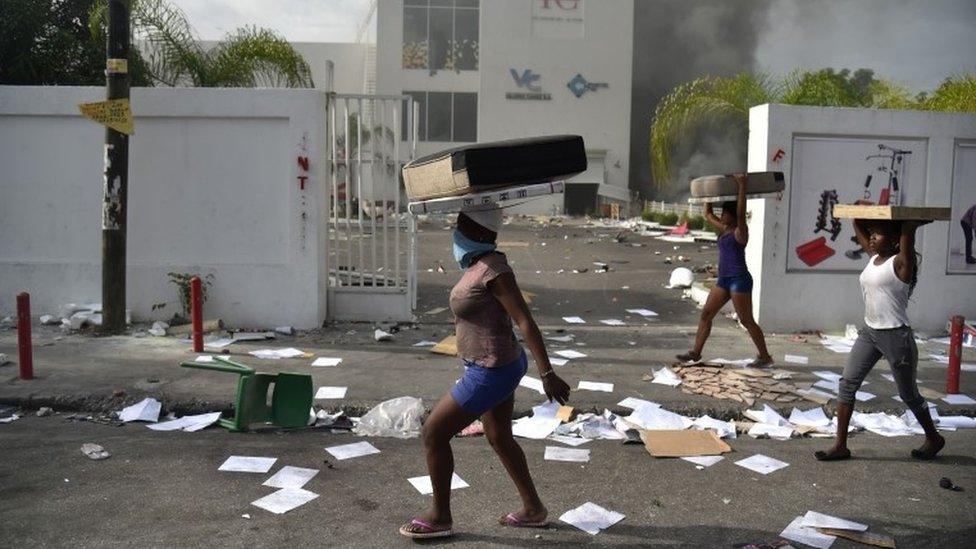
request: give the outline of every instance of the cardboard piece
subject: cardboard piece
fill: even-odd
[[[951,208],[947,207],[894,206],[888,205],[862,205],[836,204],[833,208],[833,216],[837,218],[884,220],[914,220],[937,221],[948,221],[951,217]]]
[[[560,406],[558,411],[555,416],[555,417],[563,422],[570,422],[574,408],[570,406]]]
[[[447,355],[448,356],[457,356],[458,354],[456,335],[452,334],[441,341],[436,345],[430,349],[431,353]]]
[[[716,455],[731,452],[731,447],[716,436],[712,430],[641,430],[640,434],[648,453],[655,457],[684,457],[710,455]]]
[[[848,530],[833,528],[816,528],[817,531],[825,535],[839,537],[851,540],[863,544],[892,549],[896,549],[896,543],[893,537],[878,533]]]

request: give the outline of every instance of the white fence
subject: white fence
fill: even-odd
[[[170,282],[167,272],[213,274],[213,280],[204,309],[206,317],[221,317],[231,325],[263,327],[287,324],[304,329],[320,326],[327,315],[327,216],[325,165],[326,93],[318,90],[150,89],[132,90],[135,132],[130,141],[127,304],[136,319],[167,318],[180,309],[176,286]],[[53,313],[62,303],[101,301],[101,208],[104,128],[79,116],[77,104],[104,99],[103,87],[0,87],[0,311],[11,311],[16,292],[31,291],[34,314]]]

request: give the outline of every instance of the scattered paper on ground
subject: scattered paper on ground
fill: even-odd
[[[282,349],[262,349],[249,352],[250,355],[263,359],[282,359],[302,357],[308,356],[307,353],[295,348],[286,348]]]
[[[380,451],[367,441],[328,447],[324,449],[338,460],[342,460],[380,453]]]
[[[422,495],[431,495],[433,492],[432,482],[430,476],[422,476],[410,478],[408,480]],[[453,473],[451,480],[451,490],[469,487],[469,484],[456,474],[458,473]]]
[[[578,386],[578,390],[588,390],[606,392],[613,392],[614,385],[611,383],[598,382],[586,381],[580,380]]]
[[[201,414],[184,416],[180,418],[168,421],[147,425],[149,429],[160,431],[165,431],[182,430],[186,432],[193,432],[201,430],[215,423],[220,419],[221,413],[219,412]]]
[[[576,316],[572,316],[570,317],[563,317],[563,320],[568,323],[573,324],[583,324],[587,323],[580,317]]]
[[[618,319],[603,319],[599,321],[605,325],[614,326],[624,326],[625,324],[624,322]]]
[[[793,541],[821,549],[828,549],[836,539],[835,537],[823,534],[812,528],[803,527],[802,523],[804,517],[797,517],[780,533],[780,537]]]
[[[539,393],[544,395],[545,393],[542,381],[539,379],[527,375],[522,377],[520,381],[519,385],[526,388],[537,391]]]
[[[804,516],[801,525],[808,528],[831,528],[858,531],[865,531],[869,528],[867,525],[812,511],[808,511]]]
[[[428,340],[423,340],[413,344],[413,347],[433,347],[437,345],[437,342],[432,341]]]
[[[253,505],[276,514],[282,514],[296,508],[317,498],[318,494],[299,488],[284,488],[252,502]]]
[[[571,462],[589,462],[590,458],[590,449],[581,449],[547,446],[544,455],[544,460]]]
[[[637,398],[633,397],[627,397],[616,404],[619,406],[633,409],[637,409],[646,406],[660,407],[660,405],[656,403],[642,399]]]
[[[152,422],[157,422],[161,408],[161,403],[152,397],[144,399],[138,403],[127,407],[118,413],[119,420],[123,422],[141,421]]]
[[[552,336],[546,337],[546,339],[563,343],[567,343],[571,342],[576,338],[572,335],[565,335],[563,336]]]
[[[569,359],[585,358],[587,355],[583,353],[576,351],[572,349],[564,349],[553,352],[562,357]]]
[[[278,459],[271,457],[231,456],[230,456],[218,469],[219,471],[257,473],[267,473]]]
[[[550,364],[553,366],[565,366],[569,361],[569,359],[554,357],[549,357]]]
[[[947,394],[941,399],[948,404],[955,405],[971,405],[976,404],[976,400],[964,394]]]
[[[204,347],[207,348],[220,350],[234,343],[234,340],[230,338],[220,338],[222,339],[217,339],[204,343]]]
[[[559,518],[561,521],[571,525],[592,535],[595,535],[624,519],[625,515],[605,509],[591,502],[588,502],[580,506],[564,513]]]
[[[342,362],[342,358],[320,357],[315,359],[311,365],[315,367],[333,367],[337,366]]]
[[[649,454],[655,457],[682,457],[691,456],[714,455],[731,452],[731,447],[720,439],[710,430],[644,430],[639,433]]]
[[[578,446],[587,443],[590,439],[579,437],[573,437],[562,435],[553,434],[546,438],[549,440],[551,440],[572,446]]]
[[[316,469],[305,468],[290,466],[285,466],[271,477],[265,481],[262,485],[276,488],[301,488],[320,472]]]
[[[346,397],[347,387],[337,387],[323,386],[318,389],[314,399],[342,399]]]
[[[771,473],[788,466],[789,464],[773,458],[760,454],[756,454],[752,456],[735,462],[735,464],[764,475]]]
[[[719,455],[714,456],[685,456],[680,458],[682,459],[703,467],[709,467],[715,464],[724,459],[724,457]]]
[[[784,357],[785,362],[789,363],[805,365],[809,363],[809,359],[807,356],[786,354]]]
[[[194,361],[194,362],[205,363],[214,363],[215,361],[214,357],[211,355],[199,355]]]
[[[656,312],[646,309],[626,309],[627,312],[640,315],[644,317],[648,317],[659,316]]]
[[[525,438],[540,440],[549,436],[561,423],[559,419],[552,417],[523,417],[512,422],[512,431],[513,435]]]
[[[665,385],[675,387],[682,383],[682,378],[668,367],[664,367],[654,373],[652,383]]]

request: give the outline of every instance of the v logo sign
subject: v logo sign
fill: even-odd
[[[531,69],[524,70],[521,75],[514,68],[510,68],[510,73],[518,87],[527,89],[534,92],[540,92],[542,88],[533,83],[541,78],[540,74],[533,73]]]

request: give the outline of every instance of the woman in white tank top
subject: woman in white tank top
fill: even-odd
[[[847,446],[847,436],[856,393],[866,376],[882,356],[888,361],[902,401],[913,413],[925,432],[926,441],[920,448],[912,450],[911,455],[917,459],[932,460],[943,447],[946,441],[937,431],[925,400],[919,393],[917,385],[917,366],[918,352],[907,313],[908,301],[917,280],[917,255],[914,248],[916,230],[922,223],[911,221],[900,222],[886,221],[875,221],[868,224],[861,220],[854,220],[855,232],[861,247],[873,255],[859,277],[865,304],[864,327],[859,333],[848,359],[839,386],[836,415],[838,430],[835,444],[830,450],[815,452],[816,459],[823,461],[836,461],[850,458],[851,454]]]

